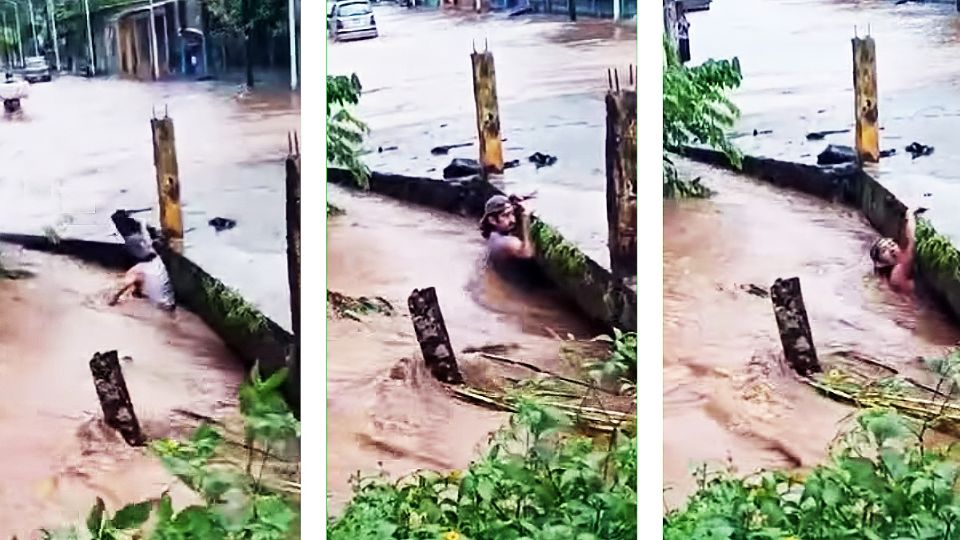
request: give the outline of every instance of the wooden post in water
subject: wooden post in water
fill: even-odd
[[[301,262],[301,185],[299,135],[295,132],[288,135],[289,154],[286,160],[286,207],[288,279],[290,299],[291,323],[294,345],[289,362],[290,374],[288,381],[288,396],[295,396],[297,403],[291,403],[295,411],[299,411],[300,365],[300,348]]]
[[[799,375],[805,377],[822,371],[818,360],[806,311],[802,296],[799,278],[794,277],[787,279],[777,279],[770,290],[771,297],[785,358],[789,366]]]
[[[151,118],[151,125],[153,137],[154,162],[155,166],[159,198],[161,230],[165,239],[177,241],[182,240],[184,232],[180,196],[179,174],[175,142],[174,125],[172,119],[165,114],[163,118]]]
[[[637,270],[637,208],[636,204],[637,188],[637,96],[634,84],[634,72],[632,64],[629,69],[628,88],[620,88],[619,73],[614,71],[612,77],[608,70],[609,89],[606,98],[606,189],[608,232],[608,244],[612,272],[618,277],[636,276]]]
[[[480,159],[481,170],[485,173],[491,172],[500,175],[504,169],[504,165],[500,126],[493,53],[486,48],[482,53],[474,50],[471,56],[477,123],[479,139]]]
[[[853,74],[854,80],[856,124],[855,135],[855,147],[861,162],[878,162],[880,158],[878,121],[878,99],[876,53],[875,43],[872,37],[868,36],[864,38],[855,37],[852,39],[853,51]]]
[[[146,441],[134,411],[132,403],[119,362],[117,351],[111,351],[104,353],[96,353],[89,363],[96,390],[104,416],[105,423],[112,428],[118,430],[126,442],[132,446],[143,446]]]
[[[453,384],[461,384],[463,379],[458,367],[439,305],[435,289],[432,287],[421,290],[414,290],[408,298],[408,305],[415,331],[426,365],[434,377],[441,382]]]

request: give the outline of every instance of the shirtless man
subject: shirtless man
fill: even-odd
[[[117,211],[111,218],[124,240],[127,251],[139,262],[127,271],[120,285],[109,294],[108,305],[116,305],[128,292],[144,297],[154,305],[166,311],[173,311],[175,307],[174,293],[165,265],[148,240],[148,236],[140,224],[125,211]]]
[[[875,241],[870,250],[870,256],[876,272],[889,280],[891,286],[895,291],[906,294],[912,293],[914,289],[913,268],[915,245],[915,216],[924,211],[924,209],[919,209],[913,212],[908,212],[903,231],[903,240],[899,243],[891,238],[880,238]]]

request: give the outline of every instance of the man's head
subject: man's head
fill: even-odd
[[[516,218],[514,212],[514,207],[509,198],[503,195],[494,195],[486,202],[485,207],[484,214],[480,222],[480,227],[484,237],[488,237],[491,232],[495,231],[501,234],[508,234],[515,228],[516,222]]]
[[[870,250],[870,256],[877,270],[882,270],[889,269],[896,265],[900,253],[900,249],[896,241],[890,238],[880,238],[874,242]]]

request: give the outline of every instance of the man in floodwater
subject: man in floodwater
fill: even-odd
[[[488,259],[494,269],[508,280],[532,286],[543,281],[540,270],[535,261],[535,247],[531,239],[530,226],[530,214],[521,206],[522,198],[514,196],[494,195],[486,202],[483,216],[480,222],[481,233],[486,241]]]
[[[144,297],[154,305],[166,311],[174,311],[175,301],[171,282],[163,262],[157,253],[140,223],[129,216],[129,212],[118,210],[111,217],[118,231],[124,239],[126,250],[139,262],[127,271],[120,285],[109,295],[108,305],[116,305],[125,294],[132,293]]]
[[[914,289],[913,270],[915,243],[916,216],[925,209],[919,209],[913,212],[907,212],[903,230],[903,238],[899,243],[892,238],[886,237],[880,238],[875,241],[870,250],[870,257],[874,264],[874,269],[879,275],[888,279],[892,288],[896,291],[902,293],[912,293]]]

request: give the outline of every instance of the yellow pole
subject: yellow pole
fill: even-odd
[[[182,240],[184,231],[180,198],[180,190],[178,166],[175,144],[174,126],[171,118],[166,117],[159,119],[155,118],[151,120],[151,124],[153,136],[154,158],[159,196],[160,218],[161,229],[165,238],[172,240]]]
[[[861,38],[856,37],[852,39],[853,51],[853,71],[854,79],[856,124],[855,141],[856,150],[861,162],[878,162],[880,157],[879,140],[876,53],[875,43],[872,37]]]
[[[476,112],[479,140],[481,171],[499,174],[504,170],[503,154],[500,131],[500,125],[493,54],[488,50],[479,53],[475,51],[471,54]]]

